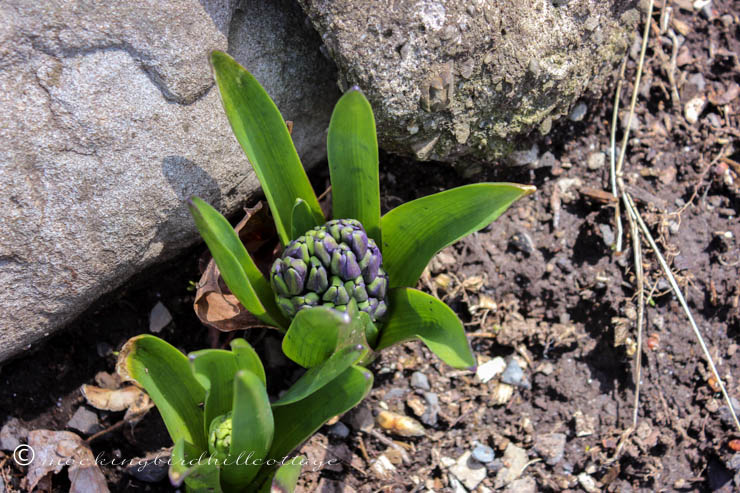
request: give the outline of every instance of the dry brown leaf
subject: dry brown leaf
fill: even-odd
[[[33,451],[34,459],[28,466],[28,472],[24,482],[25,491],[32,491],[43,477],[52,472],[57,475],[65,466],[68,466],[68,476],[71,484],[69,491],[73,493],[104,492],[109,491],[105,477],[99,468],[91,450],[79,436],[71,432],[66,431],[34,430],[29,433],[28,445]]]
[[[265,324],[248,312],[228,290],[213,259],[210,259],[199,281],[194,303],[194,307],[196,314],[204,325],[226,332],[260,326],[264,328]],[[258,267],[264,272],[268,271],[273,260],[277,243],[277,236],[272,219],[269,213],[269,209],[260,202],[253,208],[246,210],[246,215],[234,228]]]
[[[121,411],[127,411],[123,419],[127,421],[136,419],[144,415],[153,405],[150,398],[143,390],[138,387],[133,385],[124,387],[120,389],[107,389],[85,384],[81,389],[83,395],[89,404],[97,409],[116,412]]]

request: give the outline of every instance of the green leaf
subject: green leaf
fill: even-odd
[[[232,421],[232,432],[230,450],[230,460],[236,462],[222,467],[222,481],[226,490],[231,491],[242,491],[254,479],[260,468],[254,461],[259,461],[265,457],[271,445],[273,439],[274,425],[273,415],[265,387],[258,376],[249,371],[239,371],[234,380],[234,395]]]
[[[302,461],[306,460],[305,456],[297,456],[287,463],[281,466],[276,472],[271,482],[271,491],[277,491],[281,493],[292,493],[295,489],[302,467]]]
[[[239,370],[247,370],[257,375],[266,387],[266,377],[264,367],[259,357],[254,349],[245,339],[238,338],[231,341],[230,346],[236,358],[237,366]]]
[[[351,323],[351,319],[346,312],[342,312],[326,307],[319,306],[301,310],[297,313],[284,337],[282,345],[283,352],[289,359],[306,368],[314,367],[324,362],[334,353],[339,339],[340,327],[347,326]]]
[[[364,368],[353,366],[346,370],[329,385],[324,386],[316,392],[304,399],[289,405],[274,407],[273,411],[275,422],[275,436],[269,453],[269,457],[279,461],[307,439],[327,421],[334,416],[342,414],[356,405],[362,400],[372,387],[373,375]]]
[[[287,327],[287,322],[278,309],[269,282],[257,267],[236,233],[229,223],[216,209],[197,197],[193,197],[190,202],[189,207],[198,229],[206,243],[218,267],[224,281],[231,291],[248,311],[266,323],[278,327]]]
[[[204,431],[207,437],[212,420],[231,411],[233,402],[234,376],[238,370],[235,356],[231,351],[212,349],[191,352],[189,356],[195,377],[206,390],[206,394],[204,410]]]
[[[428,348],[449,365],[455,368],[467,368],[474,367],[476,363],[461,322],[453,311],[445,304],[432,296],[411,288],[394,288],[389,292],[389,310],[386,323],[381,332],[380,340],[376,349],[378,351],[400,342],[415,338],[422,340]]]
[[[338,101],[332,113],[327,139],[327,149],[332,187],[332,210],[334,218],[339,219],[350,218],[359,220],[363,225],[368,235],[380,245],[381,235],[380,223],[379,168],[378,148],[375,123],[371,106],[361,91],[355,87],[346,92]]]
[[[502,214],[514,201],[535,191],[535,187],[508,183],[479,183],[460,187],[428,196],[403,204],[384,215],[381,220],[383,267],[388,274],[390,287],[414,286],[428,263],[437,252],[467,235],[483,228]]]
[[[171,463],[169,471],[169,477],[173,486],[180,487],[184,481],[188,491],[201,492],[206,491],[216,493],[220,493],[221,491],[219,468],[215,463],[208,464],[208,456],[199,450],[193,445],[186,442],[181,438],[174,445],[171,458]]]
[[[265,468],[261,473],[256,480],[256,484],[262,484],[258,493],[293,493],[295,489],[303,464],[307,462],[306,456],[295,456],[288,462],[283,463],[277,471],[272,470]]]
[[[294,240],[316,226],[321,226],[315,222],[315,220],[307,203],[301,199],[296,199],[296,201],[292,211],[291,220],[291,240]]]
[[[281,406],[291,404],[307,397],[314,392],[331,382],[349,367],[367,354],[368,350],[367,346],[360,344],[356,344],[339,349],[320,365],[309,368],[299,380],[295,382],[279,400],[273,403],[273,407]]]
[[[317,199],[298,156],[284,120],[274,102],[255,78],[228,55],[218,50],[211,53],[211,62],[225,111],[233,131],[254,169],[273,213],[277,231],[284,246],[290,241],[290,229],[292,209],[297,198],[303,199],[309,207],[317,224],[323,224],[325,220]]]
[[[142,335],[129,339],[120,352],[117,371],[134,379],[145,389],[157,407],[174,443],[181,439],[202,450],[208,450],[203,424],[204,414],[201,408],[205,398],[205,389],[197,380],[193,374],[187,357],[173,346],[163,340],[151,335]]]

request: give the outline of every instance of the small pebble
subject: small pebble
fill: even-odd
[[[476,374],[482,383],[486,383],[500,374],[506,369],[506,361],[501,357],[497,357],[477,367]]]
[[[588,169],[593,170],[597,170],[603,168],[606,162],[606,155],[602,152],[595,152],[590,154],[587,161],[587,165]]]
[[[410,383],[411,387],[426,391],[431,390],[429,382],[427,376],[423,373],[416,371],[411,375],[411,379]]]
[[[685,106],[684,110],[684,114],[686,119],[689,123],[694,124],[698,122],[700,116],[706,105],[706,99],[702,96],[697,96],[688,101]]]
[[[511,358],[501,378],[501,382],[511,385],[527,389],[532,387],[524,375],[524,372],[516,358]]]
[[[437,394],[432,392],[425,392],[424,395],[427,404],[427,408],[423,414],[420,419],[426,426],[437,426],[438,416],[439,411],[440,413],[439,399]]]
[[[495,458],[494,450],[490,447],[482,444],[476,441],[473,445],[472,457],[479,462],[485,464],[492,462]]]
[[[485,478],[487,474],[486,468],[480,463],[474,460],[471,460],[471,452],[468,451],[459,457],[455,464],[450,469],[450,473],[456,477],[465,487],[469,491],[473,491]]]
[[[580,101],[572,110],[569,115],[569,119],[574,122],[578,122],[582,120],[587,112],[588,108],[586,104]]]
[[[18,418],[12,417],[9,418],[0,431],[0,450],[9,451],[13,451],[20,445],[22,441],[26,441],[29,431],[23,425]]]
[[[534,450],[545,460],[548,465],[555,465],[562,460],[566,443],[566,435],[562,433],[551,433],[535,436]]]
[[[160,302],[157,303],[150,312],[149,321],[149,330],[153,333],[158,333],[172,322],[173,318],[168,309]]]
[[[528,476],[514,481],[507,486],[503,491],[503,493],[536,493],[536,481],[530,476]]]
[[[340,439],[344,439],[348,437],[350,432],[349,428],[345,424],[340,421],[335,424],[329,428],[328,433],[332,437]]]
[[[539,154],[539,148],[537,144],[533,144],[531,148],[526,150],[522,150],[511,153],[510,158],[515,165],[519,166],[523,166],[532,164],[536,162]]]
[[[350,412],[347,418],[347,424],[353,429],[357,431],[370,431],[374,426],[374,420],[372,412],[366,405],[361,405],[350,411]]]
[[[67,423],[67,427],[77,430],[86,435],[92,434],[100,430],[100,427],[97,414],[81,405]]]
[[[585,473],[582,473],[577,476],[578,481],[583,489],[588,493],[597,493],[601,490],[597,487],[596,482],[591,476]]]

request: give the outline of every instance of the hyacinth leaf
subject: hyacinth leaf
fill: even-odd
[[[259,472],[260,466],[253,463],[263,460],[271,446],[273,438],[274,426],[273,415],[265,388],[258,376],[251,372],[242,370],[237,373],[234,379],[234,391],[231,444],[230,448],[231,460],[236,461],[241,457],[239,463],[225,465],[222,469],[222,482],[226,491],[243,491],[243,487],[251,482]],[[244,463],[249,456],[249,464]]]
[[[284,120],[274,102],[255,78],[226,53],[214,50],[211,55],[211,62],[225,111],[234,133],[256,173],[272,211],[279,236],[284,246],[289,243],[292,210],[296,199],[303,199],[308,205],[317,224],[323,224],[325,220],[317,199],[298,156]]]
[[[417,290],[409,288],[397,288],[390,290],[388,319],[382,331],[376,352],[398,343],[415,338],[419,339],[443,361],[454,368],[470,368],[475,366],[476,362],[465,334],[463,325],[454,312],[445,304],[436,298]]]
[[[169,473],[169,477],[172,484],[176,488],[185,483],[188,491],[205,491],[217,493],[222,493],[220,481],[220,471],[218,466],[214,463],[208,464],[207,460],[203,460],[202,452],[192,445],[181,439],[175,443],[172,451],[171,462]]]
[[[321,364],[308,369],[287,391],[279,400],[273,403],[273,407],[282,406],[294,403],[307,397],[332,381],[345,371],[345,370],[365,356],[368,352],[368,347],[361,344],[356,344],[345,347],[334,352],[328,359]]]
[[[208,449],[203,424],[204,414],[201,406],[205,398],[205,389],[193,375],[188,358],[173,346],[163,340],[151,335],[141,335],[128,340],[120,352],[117,367],[118,373],[124,377],[134,379],[145,389],[158,409],[174,443],[182,439],[203,451]]]
[[[308,438],[333,416],[340,415],[357,405],[367,394],[372,386],[374,376],[366,369],[355,366],[351,366],[334,380],[306,398],[289,405],[274,407],[273,411],[275,422],[275,434],[270,452],[269,457],[279,461]]]
[[[294,240],[316,226],[320,226],[321,225],[316,223],[309,207],[305,201],[301,199],[296,199],[291,216],[291,240]]]
[[[210,424],[215,418],[231,411],[233,400],[234,376],[238,370],[235,356],[231,351],[212,349],[190,352],[189,357],[195,377],[206,390],[204,410],[204,432],[208,435]]]
[[[320,306],[304,309],[297,313],[283,339],[282,348],[285,355],[294,362],[306,368],[314,367],[326,361],[336,351],[340,327],[351,324],[351,319],[347,313]]]
[[[369,237],[374,239],[379,246],[381,238],[380,219],[379,178],[379,166],[378,149],[375,122],[371,106],[359,88],[355,87],[344,94],[337,103],[333,111],[327,137],[327,152],[332,188],[332,211],[335,219],[350,218],[359,220],[363,225]]]
[[[411,287],[416,284],[426,266],[437,252],[467,235],[483,228],[500,216],[514,201],[535,191],[535,187],[508,183],[480,183],[455,188],[408,202],[388,212],[381,218],[383,267],[388,274],[390,287]]]
[[[286,493],[291,493],[295,490],[302,467],[302,462],[306,460],[305,456],[298,456],[281,466],[275,473],[271,481],[266,484],[266,489],[261,490],[267,493],[273,492]]]
[[[239,338],[231,341],[230,346],[233,354],[235,355],[237,367],[240,370],[245,370],[250,371],[258,376],[262,382],[262,384],[266,386],[266,376],[263,364],[253,347],[244,339]]]
[[[247,310],[265,323],[279,327],[287,327],[287,322],[277,307],[269,282],[260,271],[229,223],[218,211],[197,197],[193,197],[190,202],[189,207],[198,229],[209,249],[227,286]]]

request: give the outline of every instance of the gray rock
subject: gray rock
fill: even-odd
[[[348,437],[350,432],[349,428],[343,423],[340,421],[333,425],[329,428],[328,433],[332,437],[340,439],[344,439]]]
[[[730,408],[725,404],[719,408],[718,413],[721,421],[728,426],[734,426],[734,420]],[[734,397],[730,395],[730,401],[734,410],[736,415],[740,415],[740,402]]]
[[[527,389],[531,388],[531,385],[524,375],[524,372],[516,358],[510,358],[506,368],[501,377],[501,382],[511,385]]]
[[[537,162],[539,148],[537,144],[533,144],[529,149],[520,150],[512,152],[509,157],[509,161],[514,165],[519,166],[532,165]]]
[[[740,472],[740,452],[736,452],[738,453],[733,454],[727,462],[727,467],[731,470],[736,472]]]
[[[27,428],[22,424],[18,418],[10,417],[0,430],[0,450],[9,451],[14,451],[21,443],[21,442],[26,440],[29,432]]]
[[[550,465],[554,465],[561,461],[563,457],[566,440],[566,435],[562,433],[550,433],[535,436],[534,450]]]
[[[602,152],[594,152],[589,155],[587,161],[587,165],[588,169],[593,170],[598,170],[604,167],[606,163],[606,155]]]
[[[349,426],[356,431],[368,431],[372,429],[375,421],[371,410],[367,405],[361,404],[349,412],[346,421]]]
[[[536,482],[532,477],[528,476],[514,481],[507,486],[503,491],[505,493],[536,493]]]
[[[427,391],[431,389],[427,376],[424,373],[416,371],[411,376],[410,383],[411,387],[422,390]]]
[[[88,409],[84,406],[80,406],[67,423],[67,427],[74,429],[86,435],[90,435],[95,433],[101,429],[98,421],[98,417],[96,413]]]
[[[455,464],[450,469],[450,473],[462,483],[468,491],[472,491],[485,479],[487,472],[485,466],[471,458],[471,452],[467,451],[463,455],[459,457]]]
[[[424,397],[427,404],[426,410],[423,414],[420,419],[425,425],[430,426],[436,426],[438,419],[438,414],[441,410],[439,404],[439,398],[437,394],[432,392],[424,392]]]
[[[477,441],[473,443],[474,447],[472,451],[472,457],[479,462],[486,464],[491,463],[495,458],[494,450],[490,447],[482,444]]]
[[[571,121],[576,122],[582,121],[586,114],[588,109],[587,104],[580,102],[574,106],[570,113],[568,117]]]
[[[345,89],[357,84],[366,92],[375,112],[381,145],[388,150],[426,160],[454,161],[463,156],[488,160],[500,158],[515,148],[517,137],[537,129],[546,134],[553,121],[568,115],[570,109],[586,91],[600,91],[627,50],[639,13],[629,14],[636,1],[616,1],[572,0],[566,3],[546,1],[525,3],[514,0],[472,3],[464,1],[423,0],[416,2],[396,2],[391,9],[385,0],[349,0],[319,1],[299,0],[321,35],[329,54],[338,64],[340,86]]]
[[[494,483],[494,488],[498,489],[518,479],[522,473],[528,461],[527,451],[509,442],[503,454],[502,461],[505,466],[497,471]]]
[[[133,3],[83,2],[72,0],[36,2],[9,0],[0,4],[0,88],[0,202],[7,205],[0,219],[0,286],[6,294],[0,304],[0,361],[11,356],[72,319],[103,294],[119,286],[139,270],[174,255],[198,239],[184,200],[196,194],[225,212],[234,212],[259,190],[258,183],[230,129],[212,79],[208,58],[210,50],[228,48],[253,71],[276,99],[284,117],[294,121],[298,151],[308,165],[324,157],[325,131],[337,92],[331,64],[320,53],[320,39],[306,23],[300,8],[288,0],[271,2],[249,1],[234,15],[236,0],[147,0]]]
[[[158,333],[173,321],[172,315],[162,302],[157,302],[155,306],[152,309],[149,316],[149,330],[153,333]]]

